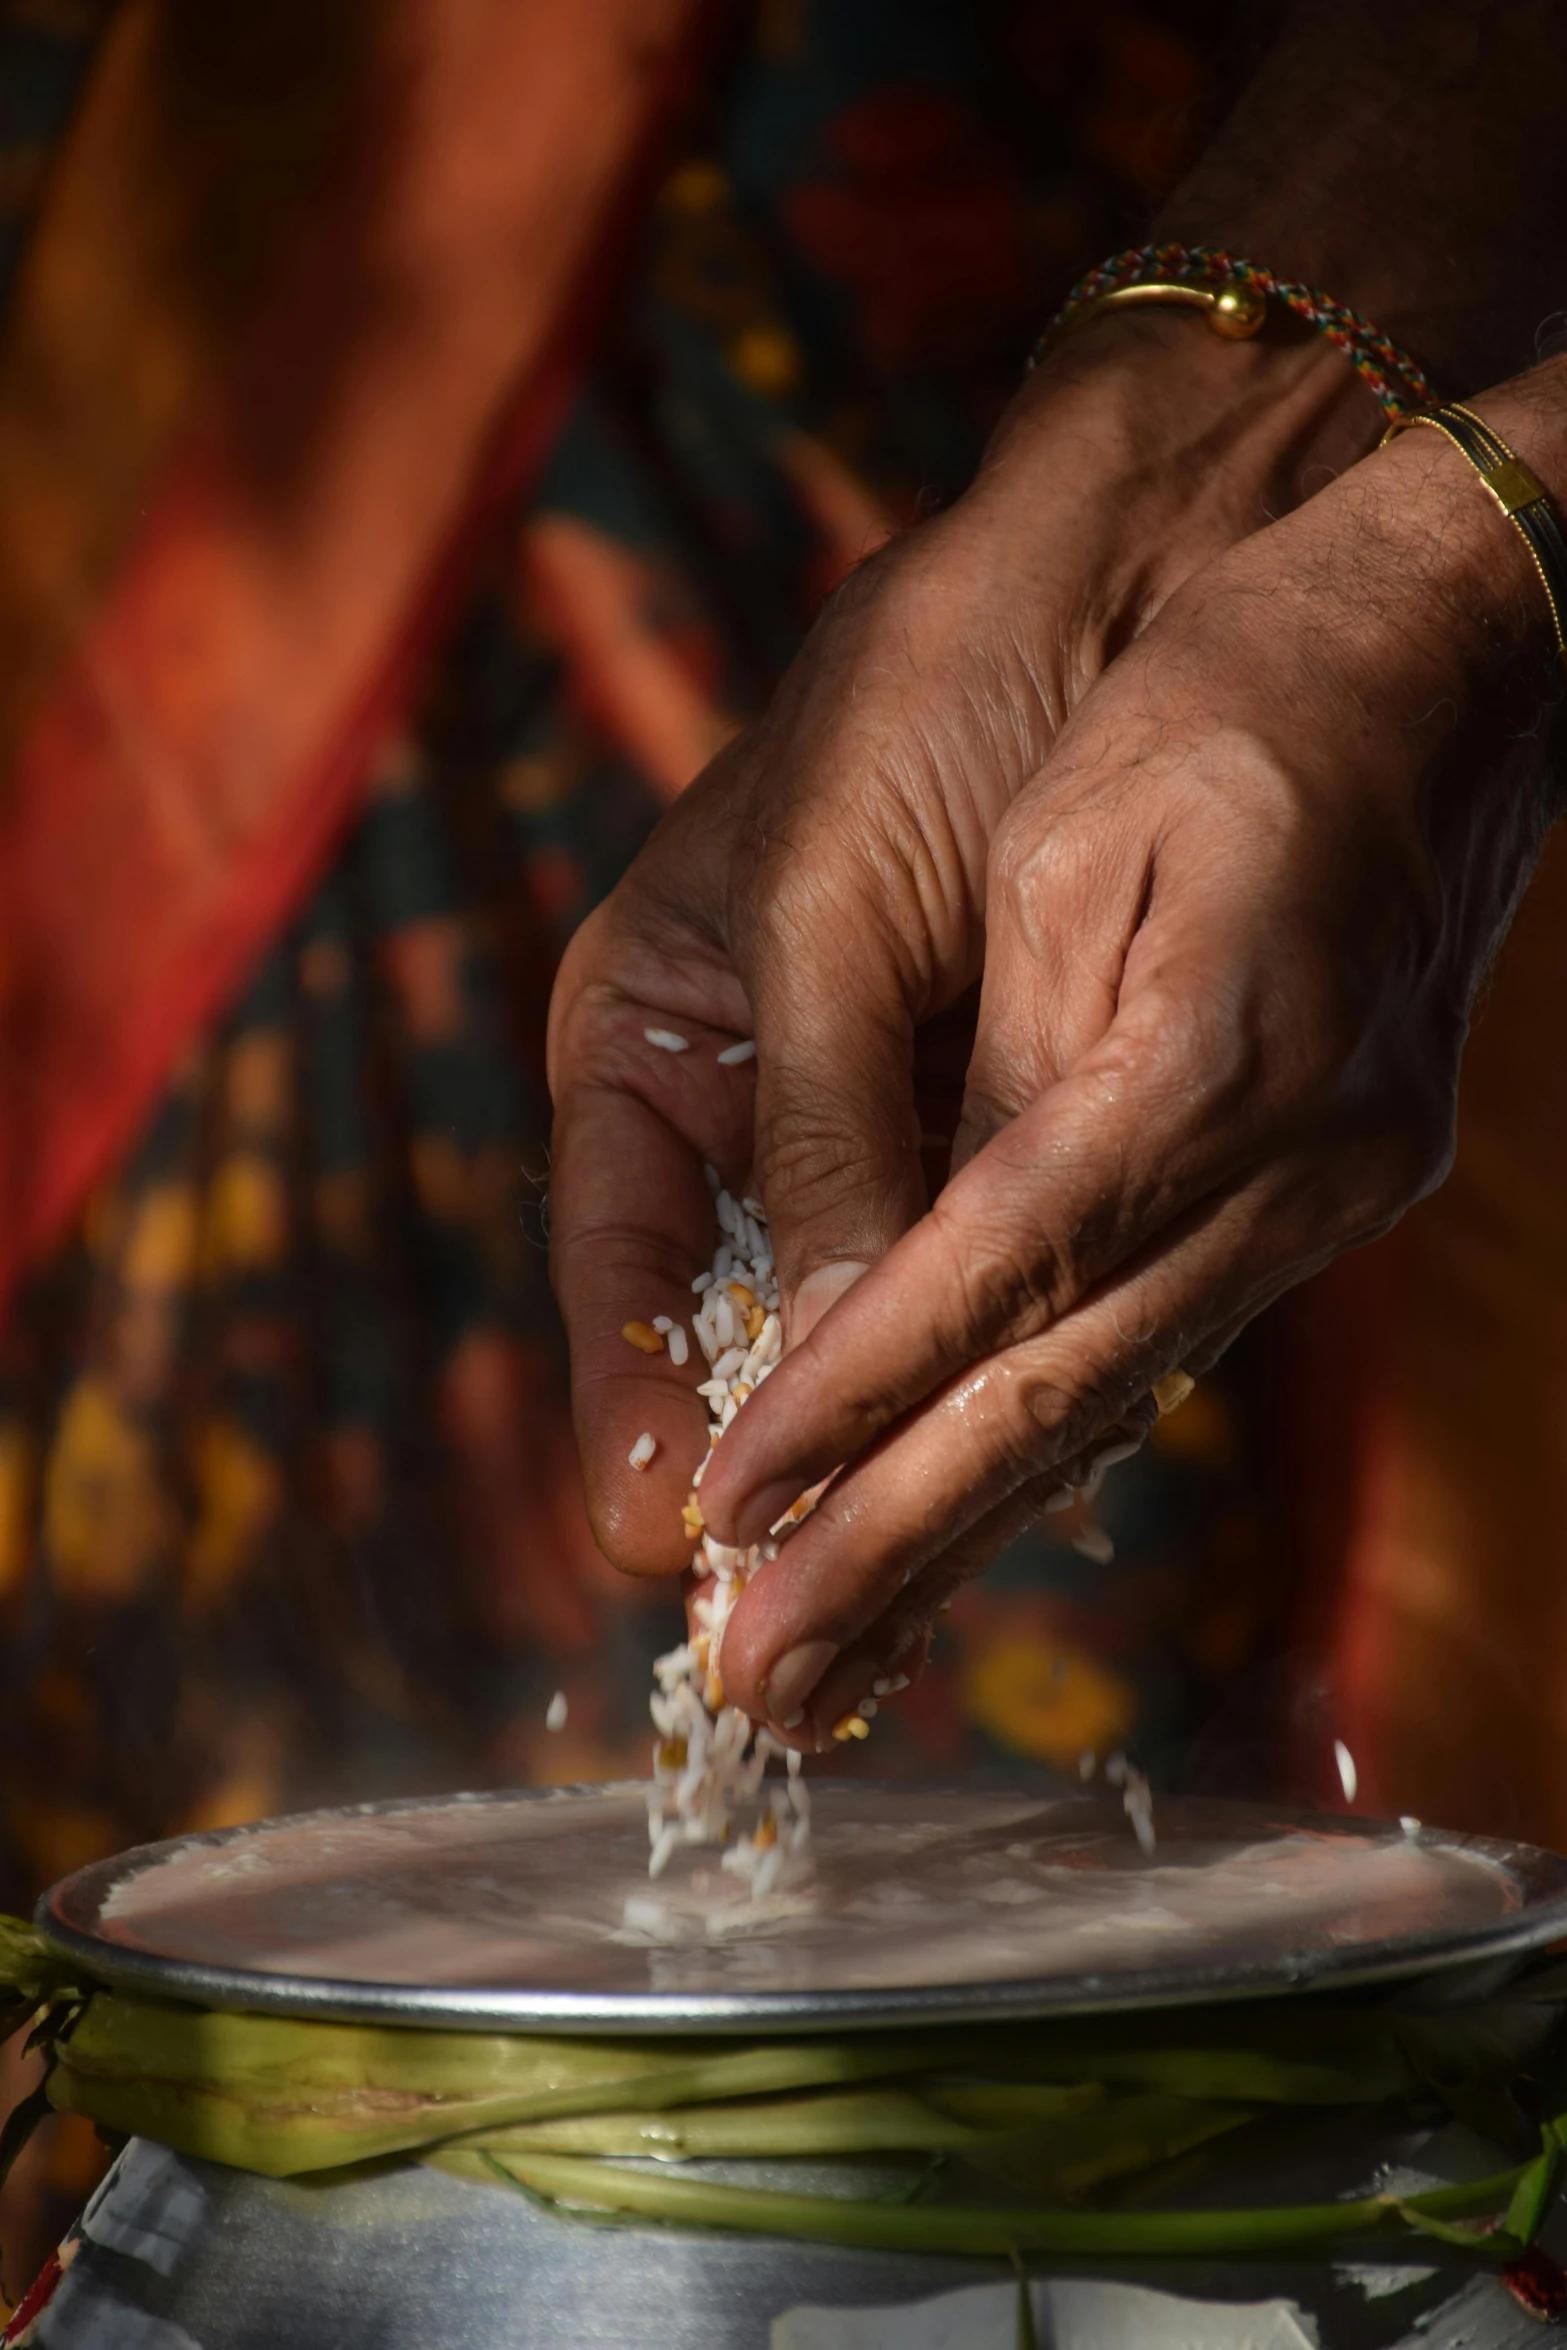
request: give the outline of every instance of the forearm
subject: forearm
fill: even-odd
[[[1158,222],[1158,236],[1237,251],[1277,272],[1321,286],[1408,348],[1450,395],[1517,373],[1537,356],[1539,327],[1567,303],[1561,232],[1567,213],[1567,8],[1558,0],[1301,0],[1230,118]]]

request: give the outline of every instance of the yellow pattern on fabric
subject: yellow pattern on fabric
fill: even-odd
[[[1047,1640],[1009,1634],[978,1650],[963,1674],[963,1700],[972,1717],[997,1742],[1018,1753],[1071,1769],[1085,1750],[1102,1753],[1115,1747],[1129,1734],[1138,1709],[1132,1685],[1085,1652],[1069,1650]]]
[[[254,1151],[238,1151],[229,1155],[215,1172],[207,1196],[202,1249],[204,1273],[214,1282],[233,1270],[274,1266],[284,1261],[289,1239],[286,1192],[280,1171],[265,1157]]]
[[[209,1422],[195,1445],[197,1520],[186,1554],[185,1590],[194,1604],[210,1604],[229,1588],[252,1559],[277,1512],[282,1494],[282,1479],[276,1460],[260,1448],[237,1422],[226,1418]]]
[[[151,1186],[132,1207],[120,1272],[127,1288],[161,1292],[185,1288],[193,1277],[197,1260],[198,1222],[195,1193],[190,1186],[172,1182]]]
[[[43,1530],[56,1590],[72,1600],[126,1601],[141,1592],[174,1538],[174,1513],[164,1487],[157,1451],[147,1431],[136,1425],[102,1382],[87,1375],[77,1381],[63,1409],[45,1480]]]

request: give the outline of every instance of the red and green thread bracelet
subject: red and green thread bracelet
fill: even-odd
[[[1366,320],[1313,287],[1279,278],[1256,264],[1209,247],[1164,243],[1137,247],[1111,257],[1081,279],[1039,339],[1029,361],[1032,366],[1067,331],[1106,309],[1167,301],[1203,309],[1213,330],[1229,339],[1247,340],[1264,326],[1270,302],[1279,304],[1325,337],[1354,368],[1390,419],[1438,405],[1438,395],[1417,363]]]

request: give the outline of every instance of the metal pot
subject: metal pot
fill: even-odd
[[[1429,1973],[1474,1978],[1567,1931],[1567,1864],[1523,1848],[1217,1804],[1160,1804],[1157,1853],[1144,1855],[1113,1801],[988,1791],[836,1786],[821,1790],[818,1888],[775,1914],[729,1914],[711,1934],[710,1897],[688,1884],[671,1899],[669,1932],[627,1933],[627,1891],[646,1890],[642,1801],[636,1789],[462,1799],[321,1814],[147,1848],[69,1878],[39,1906],[42,1929],[98,1977],[202,2004],[485,2030],[631,2034],[842,2031],[1236,1997]],[[1013,2350],[1020,2339],[1016,2279],[990,2263],[591,2221],[405,2159],[299,2181],[266,2180],[133,2139],[88,2207],[49,2296],[17,2338],[53,2350],[544,2350]],[[1496,2280],[1443,2268],[1437,2251],[1401,2274],[1380,2254],[1377,2295],[1324,2263],[1146,2268],[1109,2279],[1051,2277],[1031,2285],[1040,2342],[1073,2350],[1157,2350],[1162,2343],[1300,2350],[1314,2337],[1336,2350],[1383,2350],[1412,2337],[1425,2350],[1460,2341],[1501,2350],[1534,2326]],[[1356,2144],[1355,2160],[1413,2165],[1434,2178],[1481,2175],[1488,2156],[1450,2131],[1440,2143]],[[1306,2200],[1311,2169],[1289,2150],[1211,2188],[1220,2200]],[[862,2163],[787,2165],[788,2183],[825,2194],[894,2191],[908,2172]],[[750,2185],[782,2181],[781,2166],[728,2163],[708,2171]]]
[[[852,2252],[833,2247],[568,2220],[515,2193],[468,2184],[414,2163],[318,2182],[272,2181],[192,2160],[137,2139],[126,2148],[86,2212],[64,2276],[26,2339],[34,2350],[1018,2350],[1017,2281],[988,2263]],[[1496,2277],[1443,2267],[1440,2253],[1396,2264],[1152,2265],[1114,2278],[1036,2277],[1030,2287],[1038,2341],[1050,2350],[1309,2350],[1534,2350],[1541,2331]],[[808,2183],[818,2193],[849,2182],[839,2166],[811,2166]],[[764,2166],[726,2165],[724,2175],[764,2184]]]

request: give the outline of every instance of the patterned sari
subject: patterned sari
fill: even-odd
[[[128,1840],[314,1802],[449,1785],[591,1778],[644,1766],[647,1670],[676,1602],[610,1576],[584,1526],[542,1245],[548,1182],[542,1019],[559,947],[712,750],[764,699],[832,583],[889,532],[962,487],[1041,315],[1079,268],[1131,229],[1202,132],[1211,11],[916,0],[776,0],[715,17],[678,0],[379,0],[215,17],[189,0],[13,0],[3,31],[10,286],[0,362],[0,739],[0,1279],[10,1298],[0,1357],[0,1608],[4,1608],[6,1900]],[[1108,1496],[1113,1570],[1079,1555],[1051,1520],[953,1610],[928,1677],[878,1728],[881,1767],[1075,1770],[1080,1751],[1133,1743],[1153,1766],[1238,1779],[1274,1746],[1266,1710],[1220,1700],[1280,1640],[1289,1583],[1262,1498],[1269,1387],[1244,1365],[1175,1418]],[[555,1688],[570,1701],[563,1733],[543,1727]]]

